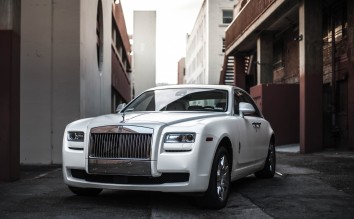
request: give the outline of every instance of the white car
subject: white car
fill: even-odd
[[[147,90],[122,108],[117,114],[106,115],[93,118],[82,119],[71,123],[66,127],[63,140],[63,170],[64,180],[72,192],[79,195],[97,195],[104,189],[137,190],[187,193],[196,193],[201,194],[197,200],[201,204],[206,207],[219,209],[225,206],[230,192],[231,181],[239,179],[253,173],[258,177],[269,178],[274,177],[276,160],[275,161],[274,134],[268,121],[264,119],[261,113],[252,99],[245,91],[237,87],[222,85],[177,85],[171,86],[159,87]]]

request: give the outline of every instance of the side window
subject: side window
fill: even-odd
[[[249,103],[255,108],[255,112],[254,114],[246,115],[248,116],[261,117],[261,114],[258,108],[253,100],[248,94],[241,90],[235,90],[234,97],[235,101],[234,104],[234,108],[235,114],[239,114],[239,102],[244,102]]]

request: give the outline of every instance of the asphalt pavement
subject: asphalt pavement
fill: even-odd
[[[284,150],[277,153],[277,175],[272,179],[257,179],[252,175],[232,183],[232,190],[228,204],[223,210],[208,210],[199,208],[195,203],[192,196],[171,193],[105,190],[97,197],[80,197],[71,193],[63,182],[61,168],[60,166],[21,166],[21,180],[9,183],[0,182],[0,218],[96,218],[100,217],[109,218],[253,218],[353,218],[354,212],[354,152],[332,150],[319,153],[303,155],[299,154],[295,151]]]

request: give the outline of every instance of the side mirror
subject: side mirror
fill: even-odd
[[[124,108],[125,108],[126,104],[127,103],[122,103],[118,105],[116,109],[117,114],[118,113]]]
[[[251,114],[255,113],[255,108],[249,103],[244,102],[240,102],[239,105],[239,112],[242,117],[244,117],[245,114]]]

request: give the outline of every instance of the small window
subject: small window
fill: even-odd
[[[222,52],[225,53],[225,38],[222,38]]]
[[[223,24],[228,24],[232,22],[233,18],[233,11],[231,10],[223,10]]]

